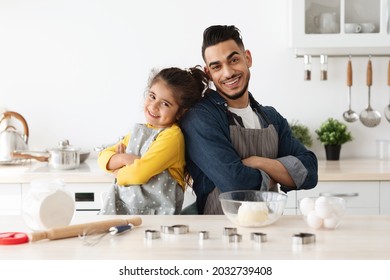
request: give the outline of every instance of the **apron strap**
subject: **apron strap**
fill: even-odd
[[[234,126],[238,125],[242,127],[244,127],[244,125],[241,117],[234,113],[230,111],[227,111],[227,114],[229,126],[235,125]]]

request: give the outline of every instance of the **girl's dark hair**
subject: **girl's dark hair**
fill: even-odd
[[[219,43],[230,40],[234,40],[239,47],[243,49],[245,49],[243,41],[239,29],[233,25],[229,26],[225,25],[213,25],[215,26],[211,26],[204,30],[203,36],[202,53],[203,60],[206,57],[204,56],[206,48],[216,45]]]
[[[177,101],[180,108],[179,109],[178,115],[182,116],[185,111],[191,107],[200,100],[209,86],[209,79],[207,75],[203,71],[199,65],[188,69],[181,69],[176,67],[166,68],[153,75],[149,81],[148,86],[148,90],[158,81],[162,81],[166,83],[172,90],[175,100]]]

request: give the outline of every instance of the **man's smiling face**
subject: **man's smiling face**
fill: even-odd
[[[236,44],[234,40],[228,40],[209,47],[205,51],[205,59],[206,65],[205,70],[212,80],[218,92],[226,98],[229,104],[236,104],[235,100],[239,99],[247,93],[250,76],[249,68],[252,66],[252,60],[250,52],[242,49]]]

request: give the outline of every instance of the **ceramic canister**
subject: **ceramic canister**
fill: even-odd
[[[73,217],[75,209],[75,203],[70,193],[64,190],[65,183],[60,180],[54,180],[50,179],[48,180],[35,180],[30,183],[30,188],[27,194],[23,196],[22,215],[27,226],[33,230],[45,230],[51,228],[60,227],[69,225]]]

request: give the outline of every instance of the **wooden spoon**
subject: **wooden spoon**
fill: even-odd
[[[352,78],[352,65],[351,60],[348,61],[347,70],[347,79],[348,93],[349,109],[343,113],[343,118],[348,122],[355,122],[359,117],[357,113],[351,109],[351,96]]]

